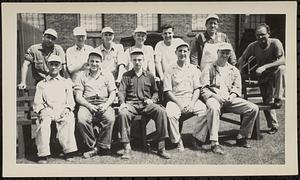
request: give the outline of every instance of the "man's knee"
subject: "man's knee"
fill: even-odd
[[[221,106],[219,102],[215,99],[213,98],[209,98],[206,103],[207,109],[207,110],[212,111],[217,111],[219,112],[221,108]]]

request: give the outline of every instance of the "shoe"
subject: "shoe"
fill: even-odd
[[[41,156],[43,157],[39,157],[39,159],[37,163],[40,164],[47,164],[48,162],[47,157],[45,156]]]
[[[157,153],[159,156],[165,159],[171,159],[171,155],[170,154],[165,151],[167,150],[159,150]]]
[[[131,159],[131,149],[125,149],[122,156],[121,155],[121,159],[127,160]]]
[[[213,145],[211,148],[212,152],[216,154],[222,155],[226,154],[225,153],[221,145]]]
[[[74,156],[72,152],[70,153],[66,153],[64,156],[65,161],[72,162],[74,161]]]
[[[274,99],[274,103],[272,105],[273,108],[277,109],[281,107],[282,105],[282,103],[281,99]]]
[[[198,140],[197,139],[193,137],[192,140],[192,146],[194,150],[202,150],[203,148],[202,147],[203,143]]]
[[[184,147],[182,139],[180,139],[177,146],[177,150],[180,152],[183,152],[184,151]]]
[[[268,134],[274,134],[278,132],[278,128],[277,127],[273,127],[269,130]]]
[[[240,139],[236,139],[236,146],[247,148],[250,148],[251,147],[247,142],[246,138],[242,138]]]
[[[87,159],[92,157],[98,155],[98,150],[99,149],[95,148],[94,149],[87,152],[83,153],[83,157]]]

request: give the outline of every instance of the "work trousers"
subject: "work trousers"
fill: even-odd
[[[120,142],[127,143],[131,142],[130,141],[130,131],[131,123],[135,116],[141,114],[139,115],[143,115],[146,118],[152,119],[155,121],[155,125],[156,127],[158,140],[161,141],[169,137],[168,134],[168,127],[167,129],[168,124],[167,115],[165,109],[161,106],[157,104],[152,103],[147,105],[143,104],[143,102],[137,103],[128,103],[127,101],[127,108],[125,108],[119,109],[119,118],[121,138]]]
[[[38,153],[36,154],[40,157],[42,156],[46,156],[50,155],[50,144],[51,126],[51,122],[54,121],[56,122],[57,133],[57,137],[61,146],[64,154],[72,152],[77,151],[77,147],[74,133],[75,129],[75,120],[73,112],[70,112],[69,115],[62,118],[57,121],[58,117],[53,115],[58,114],[53,111],[54,110],[48,109],[45,113],[41,114],[38,120],[37,121],[37,130],[35,136],[35,140],[37,148]]]
[[[85,106],[81,106],[79,107],[78,116],[78,128],[83,138],[85,144],[91,149],[95,148],[95,147],[103,149],[110,149],[111,147],[111,143],[113,126],[115,121],[115,114],[113,108],[109,106],[105,112],[103,113],[98,113],[92,114]],[[94,126],[98,132],[95,134],[94,130]]]
[[[193,135],[195,138],[202,142],[205,142],[206,137],[208,129],[207,125],[206,116],[206,106],[202,101],[198,100],[197,100],[192,111],[192,114],[197,116],[196,121],[194,126]],[[181,138],[179,127],[179,118],[182,116],[181,111],[177,104],[171,101],[169,101],[166,106],[166,109],[168,117],[170,124],[170,129],[169,133],[171,142],[174,143],[178,143]],[[184,106],[190,103],[191,102],[183,99],[182,98],[181,102]]]
[[[250,138],[252,133],[254,124],[259,112],[259,110],[258,106],[253,103],[241,98],[237,97],[232,100],[232,102],[225,102],[224,104],[220,104],[220,102],[214,98],[209,98],[206,103],[207,107],[207,115],[208,127],[210,134],[210,140],[213,141],[218,141],[218,134],[220,121],[221,109],[222,108],[227,112],[231,112],[237,114],[241,114],[243,118],[241,124],[239,132],[239,134],[243,136],[243,137]]]

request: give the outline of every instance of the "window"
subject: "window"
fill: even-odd
[[[21,15],[21,19],[22,21],[27,23],[33,26],[43,32],[45,29],[45,27],[44,14],[38,13],[22,13]]]
[[[259,25],[261,23],[265,23],[265,15],[256,15],[252,14],[250,15],[246,15],[245,20],[245,29],[256,29],[257,25]]]
[[[137,26],[141,26],[146,28],[148,32],[149,31],[158,31],[158,14],[137,14]]]
[[[205,24],[205,20],[207,16],[207,14],[193,14],[192,17],[192,30],[195,31],[205,30],[206,29]]]
[[[80,14],[80,26],[84,27],[88,31],[101,31],[102,27],[103,29],[102,14]]]

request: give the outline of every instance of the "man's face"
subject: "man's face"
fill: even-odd
[[[112,42],[114,38],[114,34],[109,32],[106,32],[102,34],[102,37],[105,43],[106,42],[107,43],[108,42]]]
[[[59,73],[59,72],[62,68],[61,62],[53,61],[51,61],[47,63],[47,65],[49,69],[49,74],[51,75],[55,75]]]
[[[219,24],[217,19],[211,18],[212,19],[208,19],[205,25],[208,32],[215,33],[216,33],[218,28]]]
[[[92,54],[92,55],[89,56],[88,63],[91,71],[94,72],[98,71],[98,70],[101,66],[102,60],[100,56]]]
[[[86,38],[86,36],[84,35],[79,35],[75,36],[75,41],[76,45],[81,46],[83,46],[85,42]]]
[[[178,60],[179,61],[186,62],[189,56],[189,50],[187,46],[182,46],[178,48],[177,48],[176,52]]]
[[[131,54],[131,59],[133,66],[134,69],[136,70],[140,70],[142,68],[142,64],[144,60],[144,55],[142,54],[133,54],[132,56]]]
[[[139,44],[143,44],[146,40],[147,36],[145,33],[141,32],[138,32],[134,34],[134,38],[135,42]]]
[[[169,29],[163,29],[162,36],[165,42],[171,43],[170,42],[172,41],[174,34],[174,33],[172,28],[167,28]]]
[[[265,45],[267,44],[267,41],[269,37],[269,35],[266,28],[265,27],[261,27],[256,30],[256,36],[258,42],[260,43],[258,44]]]
[[[230,56],[231,52],[231,50],[218,50],[217,54],[218,52],[218,61],[223,62],[221,63],[227,62]]]
[[[57,39],[55,37],[49,34],[45,34],[43,37],[42,42],[43,47],[50,48],[54,47],[54,41]]]

